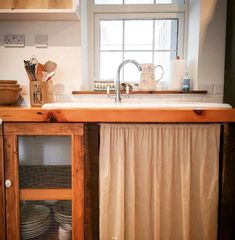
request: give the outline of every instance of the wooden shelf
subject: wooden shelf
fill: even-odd
[[[72,189],[20,189],[20,200],[55,200],[53,199],[60,200],[71,200],[72,198]]]
[[[206,90],[188,91],[178,91],[166,90],[160,91],[161,90],[157,91],[130,91],[131,96],[133,94],[207,94],[207,92]],[[77,94],[81,95],[82,94],[106,94],[106,91],[72,91],[72,94],[76,95]],[[110,94],[114,94],[116,92],[114,91],[110,91]],[[120,91],[124,94],[125,94],[125,91]]]

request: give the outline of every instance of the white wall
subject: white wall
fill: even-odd
[[[198,70],[198,80],[199,84],[216,83],[224,84],[224,76],[225,54],[226,26],[226,18],[227,0],[204,0],[201,4],[201,15],[200,22],[201,20],[200,39],[199,53]]]
[[[28,79],[23,66],[23,59],[29,59],[34,54],[43,63],[49,59],[56,62],[58,65],[57,73],[53,80],[54,93],[56,94],[55,101],[59,101],[70,100],[72,90],[87,89],[89,86],[87,80],[87,76],[90,70],[87,60],[87,51],[88,49],[86,31],[86,27],[81,26],[81,21],[56,21],[52,22],[43,21],[39,22],[0,22],[0,79],[17,79],[24,89],[24,93],[28,94]],[[191,73],[193,77],[193,85],[194,89],[207,89],[210,94],[219,94],[213,101],[221,102],[223,97],[224,65],[225,48],[226,0],[189,0],[189,9],[188,52],[187,56]],[[12,34],[16,33],[25,34],[26,46],[23,48],[4,48],[3,41],[4,34]],[[35,34],[48,34],[48,48],[44,49],[35,48],[34,43]],[[86,2],[82,1],[82,22],[87,21],[86,10]]]
[[[55,61],[58,65],[56,75],[53,79],[53,84],[56,95],[65,94],[71,94],[71,90],[80,90],[81,82],[81,44],[80,21],[56,21],[52,22],[42,21],[40,22],[0,22],[0,79],[17,79],[24,89],[24,93],[27,93],[29,81],[25,72],[24,67],[23,60],[27,60],[31,58],[32,54],[36,56],[40,62],[44,63],[48,60]],[[5,48],[3,42],[4,34],[25,34],[25,48]],[[48,48],[43,49],[35,48],[35,34],[48,34]]]
[[[227,0],[189,0],[189,21],[188,30],[189,34],[188,41],[188,59],[191,71],[194,81],[194,89],[206,89],[209,91],[214,91],[212,86],[216,85],[218,90],[223,92],[224,75],[225,53],[226,27],[226,18]]]
[[[200,24],[200,1],[196,0],[190,0],[189,3],[189,14],[188,35],[188,48],[187,52],[188,54],[187,59],[190,71],[190,75],[192,76],[193,83],[193,87],[194,89],[198,89],[198,62],[199,44]]]

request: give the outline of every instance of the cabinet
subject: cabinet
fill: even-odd
[[[5,123],[3,127],[4,135],[4,177],[5,188],[3,188],[3,176],[1,176],[1,181],[0,190],[5,196],[5,203],[1,197],[0,203],[5,205],[6,213],[2,211],[5,209],[0,207],[0,215],[7,218],[1,217],[0,222],[6,219],[6,223],[1,222],[0,227],[6,225],[6,235],[8,240],[21,240],[25,239],[46,240],[51,240],[58,239],[58,233],[59,227],[63,224],[68,224],[72,226],[72,240],[80,240],[84,239],[84,155],[83,140],[84,132],[82,124],[72,123]],[[3,170],[3,157],[0,157],[0,166]],[[3,146],[0,140],[0,148]],[[0,231],[4,231],[4,227]]]
[[[79,18],[78,10],[79,10],[79,0],[9,0],[7,1],[0,1],[0,20],[78,20]]]
[[[73,4],[72,0],[64,0],[60,1],[56,0],[36,0],[38,1],[32,0],[21,0],[13,1],[15,0],[10,0],[8,1],[4,1],[0,2],[0,8],[3,9],[68,9],[72,8],[72,4]]]

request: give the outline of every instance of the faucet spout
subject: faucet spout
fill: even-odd
[[[126,60],[121,63],[118,68],[116,76],[116,80],[115,93],[115,101],[116,103],[120,103],[121,101],[120,85],[120,73],[123,66],[128,63],[132,63],[137,67],[139,71],[142,71],[142,69],[140,65],[137,61],[130,59],[128,60]]]

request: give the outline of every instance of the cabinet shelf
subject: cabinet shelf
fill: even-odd
[[[23,200],[55,200],[53,199],[62,200],[71,200],[72,198],[72,189],[21,189],[20,192],[20,199]]]
[[[67,188],[71,188],[71,174],[72,170],[71,169],[71,165],[62,165],[58,166],[54,165],[46,166],[48,165],[43,165],[33,166],[35,165],[28,166],[24,166],[24,165],[19,167],[20,188],[25,189],[54,189]]]

